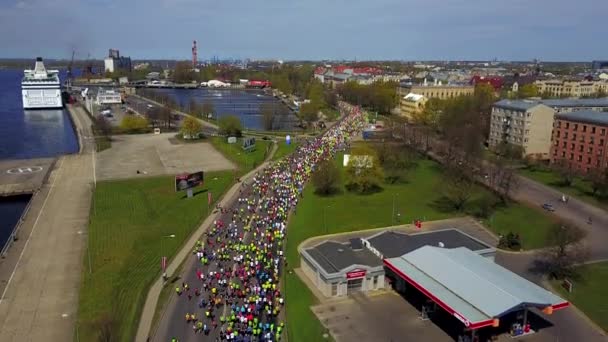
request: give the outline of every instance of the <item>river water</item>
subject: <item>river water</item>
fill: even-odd
[[[20,82],[23,74],[23,70],[5,69],[0,71],[0,159],[22,159],[52,157],[63,154],[75,153],[79,150],[78,141],[67,110],[44,110],[26,111],[22,109],[21,92]]]
[[[214,89],[202,88],[200,89],[158,89],[157,91],[166,93],[173,97],[180,106],[187,108],[192,97],[199,105],[209,100],[213,105],[218,118],[227,115],[235,115],[240,118],[243,126],[248,129],[259,130],[263,129],[262,115],[260,109],[261,104],[272,104],[282,109],[276,111],[290,114],[275,117],[273,128],[277,130],[293,130],[298,122],[296,116],[282,103],[277,99],[272,96],[265,94],[262,90],[250,89]]]
[[[49,157],[78,152],[78,141],[69,116],[66,110],[46,110],[26,111],[22,109],[21,92],[21,79],[23,74],[23,70],[5,69],[0,69],[0,159],[25,159]],[[14,196],[7,198],[0,198],[0,249],[2,247],[18,221],[31,196]]]

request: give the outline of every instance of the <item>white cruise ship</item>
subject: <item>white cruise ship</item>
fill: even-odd
[[[42,58],[38,56],[34,70],[24,70],[24,76],[22,80],[22,92],[23,108],[27,109],[50,108],[62,108],[63,106],[60,82],[58,74],[59,70],[46,70]]]

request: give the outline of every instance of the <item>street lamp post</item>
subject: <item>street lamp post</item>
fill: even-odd
[[[395,214],[396,206],[395,207],[396,202],[396,198],[398,195],[399,194],[394,194],[393,197],[392,210],[392,214],[391,223],[394,224],[395,222],[395,218],[396,218]]]
[[[332,207],[328,205],[323,207],[323,218],[325,234],[327,235],[328,234],[326,222],[326,209]]]
[[[161,239],[161,263],[163,262],[164,254],[163,256],[164,250],[163,246],[164,244],[163,242],[165,238],[174,238],[177,236],[174,234],[169,234],[171,235],[162,236]],[[167,279],[166,270],[166,264],[165,267],[163,269],[163,275],[162,273],[163,280],[165,280]]]

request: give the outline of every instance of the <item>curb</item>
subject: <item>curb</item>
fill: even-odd
[[[163,287],[162,278],[158,277],[149,288],[138,324],[135,341],[146,342],[152,335],[152,321],[158,304],[158,300]],[[209,228],[211,224],[221,213],[219,212],[214,213],[212,212],[189,237],[180,250],[178,250],[169,264],[166,271],[167,277],[171,278],[182,263],[186,260],[197,240]],[[272,162],[272,158],[278,148],[277,144],[273,144],[274,146],[264,162],[257,167],[241,177],[242,181],[248,180]],[[216,204],[220,204],[223,206],[228,202],[232,201],[234,196],[242,185],[242,182],[237,182],[225,192]]]

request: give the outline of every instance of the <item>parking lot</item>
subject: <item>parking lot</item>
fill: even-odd
[[[196,143],[182,143],[175,140],[175,133],[167,133],[163,134],[121,135],[112,137],[112,148],[101,152],[96,155],[96,174],[98,179],[121,179],[149,175],[171,175],[185,172],[206,171],[214,171],[234,169],[234,165],[208,143],[204,142]]]
[[[384,291],[378,294],[368,295],[359,293],[344,299],[333,300],[311,307],[312,310],[336,341],[371,341],[386,342],[409,341],[425,341],[434,342],[453,341],[453,339],[430,320],[421,320],[419,311],[396,293],[391,291]]]

